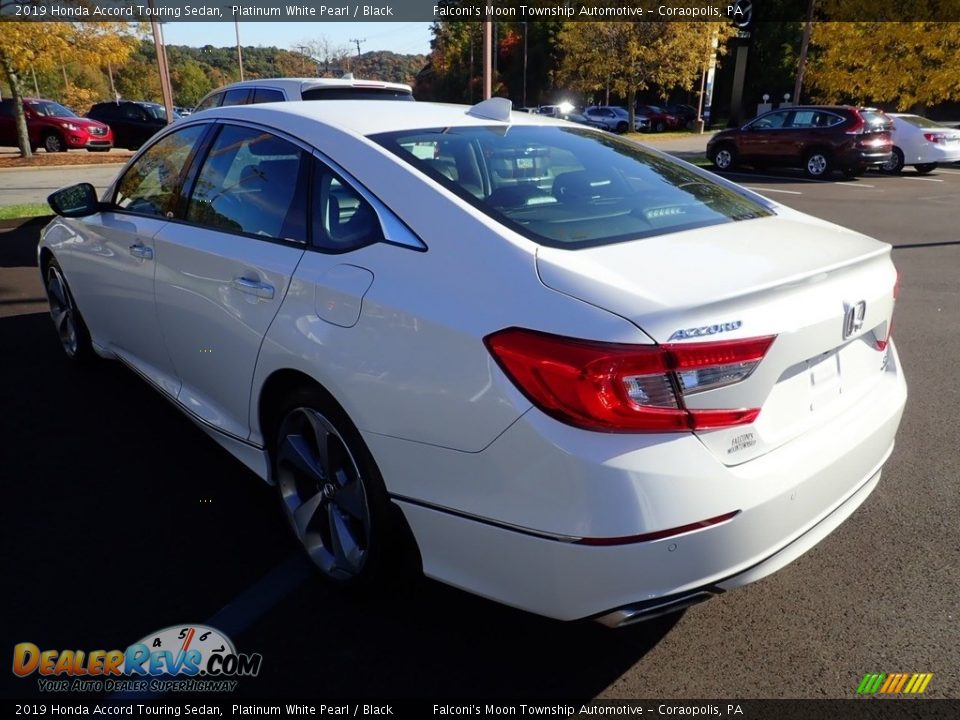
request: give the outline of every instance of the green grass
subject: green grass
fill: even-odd
[[[0,219],[12,219],[36,217],[42,216],[51,215],[52,211],[46,203],[35,203],[33,204],[19,204],[4,206],[0,206]]]

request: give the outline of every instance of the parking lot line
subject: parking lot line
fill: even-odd
[[[785,190],[773,188],[749,185],[744,186],[750,189],[767,192],[787,194],[796,195],[800,195],[804,194],[801,191]]]
[[[902,179],[911,180],[915,180],[931,182],[937,182],[941,183],[945,180],[935,178],[919,177],[903,176]]]
[[[768,179],[817,184],[829,184],[838,187],[875,189],[875,185],[863,183],[858,181],[853,183],[848,182],[846,183],[827,180],[816,180],[807,178],[797,177],[765,175],[759,175],[755,173],[733,172],[729,172],[715,171],[722,176],[735,176],[753,178],[759,180]]]

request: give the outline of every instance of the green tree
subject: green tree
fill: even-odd
[[[176,64],[171,71],[171,83],[173,88],[175,105],[192,108],[209,92],[215,87],[201,66],[195,61],[188,58]]]

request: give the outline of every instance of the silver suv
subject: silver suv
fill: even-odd
[[[340,78],[284,78],[262,79],[233,83],[213,91],[203,98],[192,112],[197,112],[215,107],[273,102],[311,100],[365,99],[413,101],[412,88],[406,84],[356,79],[349,73]]]

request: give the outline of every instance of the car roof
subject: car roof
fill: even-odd
[[[406,84],[355,78],[304,78],[265,78],[238,82],[229,84],[217,90],[218,91],[240,88],[272,88],[295,92],[301,92],[316,88],[339,87],[364,87],[387,88],[412,92],[412,88]]]
[[[310,101],[281,102],[211,108],[197,115],[198,119],[228,118],[277,124],[278,129],[304,129],[312,122],[325,123],[350,134],[365,136],[394,131],[405,131],[429,128],[501,126],[518,125],[530,126],[543,125],[567,125],[562,121],[546,116],[515,111],[511,113],[509,123],[469,114],[471,106],[436,103],[401,103],[385,100],[342,100],[329,103]]]

